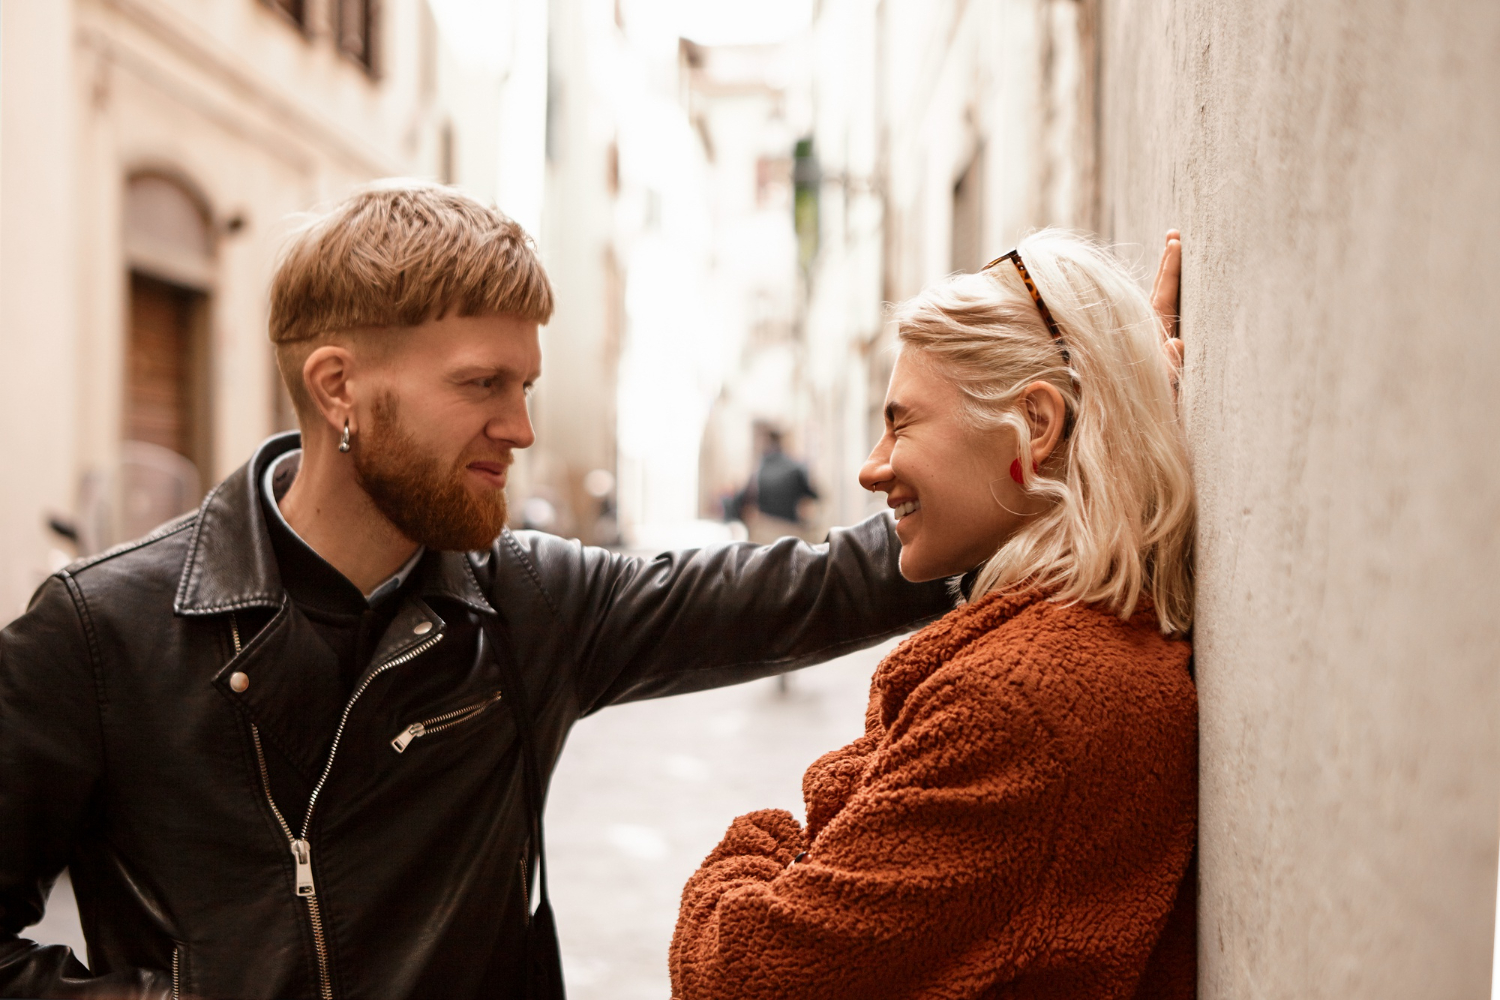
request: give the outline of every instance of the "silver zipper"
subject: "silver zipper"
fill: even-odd
[[[529,877],[527,857],[523,854],[520,860],[520,865],[522,877],[521,884],[523,895],[523,901],[528,923],[529,923],[531,915],[529,900]]]
[[[328,948],[313,876],[309,835],[312,817],[319,796],[327,781],[351,711],[355,703],[376,677],[419,656],[442,640],[444,633],[438,632],[401,655],[384,662],[368,674],[346,703],[322,773],[309,798],[300,837],[295,835],[274,801],[271,791],[265,758],[257,727],[251,723],[252,738],[264,791],[272,811],[289,843],[293,855],[296,875],[295,894],[306,901],[313,933],[318,967],[321,1000],[333,1000]],[[242,648],[236,617],[231,613],[231,632],[236,657]]]
[[[428,720],[411,724],[391,741],[392,748],[399,753],[403,752],[412,741],[420,737],[433,734],[463,723],[484,712],[501,700],[501,692],[495,692],[482,701]]]
[[[181,945],[174,942],[172,957],[172,985],[171,994],[172,1000],[181,1000],[181,969],[180,965]]]

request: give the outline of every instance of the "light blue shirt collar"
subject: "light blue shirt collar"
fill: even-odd
[[[269,464],[262,478],[262,488],[271,508],[282,525],[295,537],[307,545],[286,520],[279,507],[279,500],[290,486],[300,465],[302,450],[296,449],[284,453]],[[372,607],[377,606],[398,590],[406,581],[426,551],[424,546],[420,546],[409,560],[392,575],[365,596],[367,604]],[[294,467],[286,470],[288,474],[284,488],[278,494],[275,480],[278,473],[287,462],[294,463]]]

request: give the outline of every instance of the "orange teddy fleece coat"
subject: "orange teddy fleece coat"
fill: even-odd
[[[764,810],[738,818],[686,886],[669,959],[674,997],[684,1000],[939,998],[1177,999],[1195,995],[1194,852],[1197,798],[1197,709],[1187,641],[1161,636],[1150,604],[1127,621],[1092,606],[1057,604],[1033,595],[992,595],[951,613],[901,644],[876,670],[862,738],[815,761],[803,778],[808,821],[805,831],[785,810]]]

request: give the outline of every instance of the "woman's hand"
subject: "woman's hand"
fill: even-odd
[[[1172,229],[1166,233],[1164,247],[1151,296],[1151,302],[1159,318],[1162,337],[1161,347],[1168,369],[1169,376],[1175,393],[1178,386],[1184,353],[1184,345],[1178,334],[1178,319],[1181,267],[1181,239],[1179,230]]]

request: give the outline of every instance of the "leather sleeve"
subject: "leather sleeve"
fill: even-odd
[[[76,836],[102,776],[102,743],[99,712],[102,698],[86,620],[65,577],[51,577],[36,594],[28,612],[0,632],[0,830],[0,997],[169,996],[170,980],[163,984],[159,973],[125,969],[107,977],[94,978],[68,947],[39,945],[19,935],[42,917],[44,901],[69,858]]]
[[[911,584],[898,574],[899,543],[889,516],[877,515],[851,528],[834,528],[826,542],[815,546],[789,537],[770,545],[732,544],[639,558],[575,546],[556,558],[576,560],[557,596],[564,628],[576,628],[580,650],[576,691],[583,714],[614,703],[706,689],[775,674],[826,660],[910,630],[949,612],[954,604],[945,581]],[[541,552],[543,586],[564,568]]]

